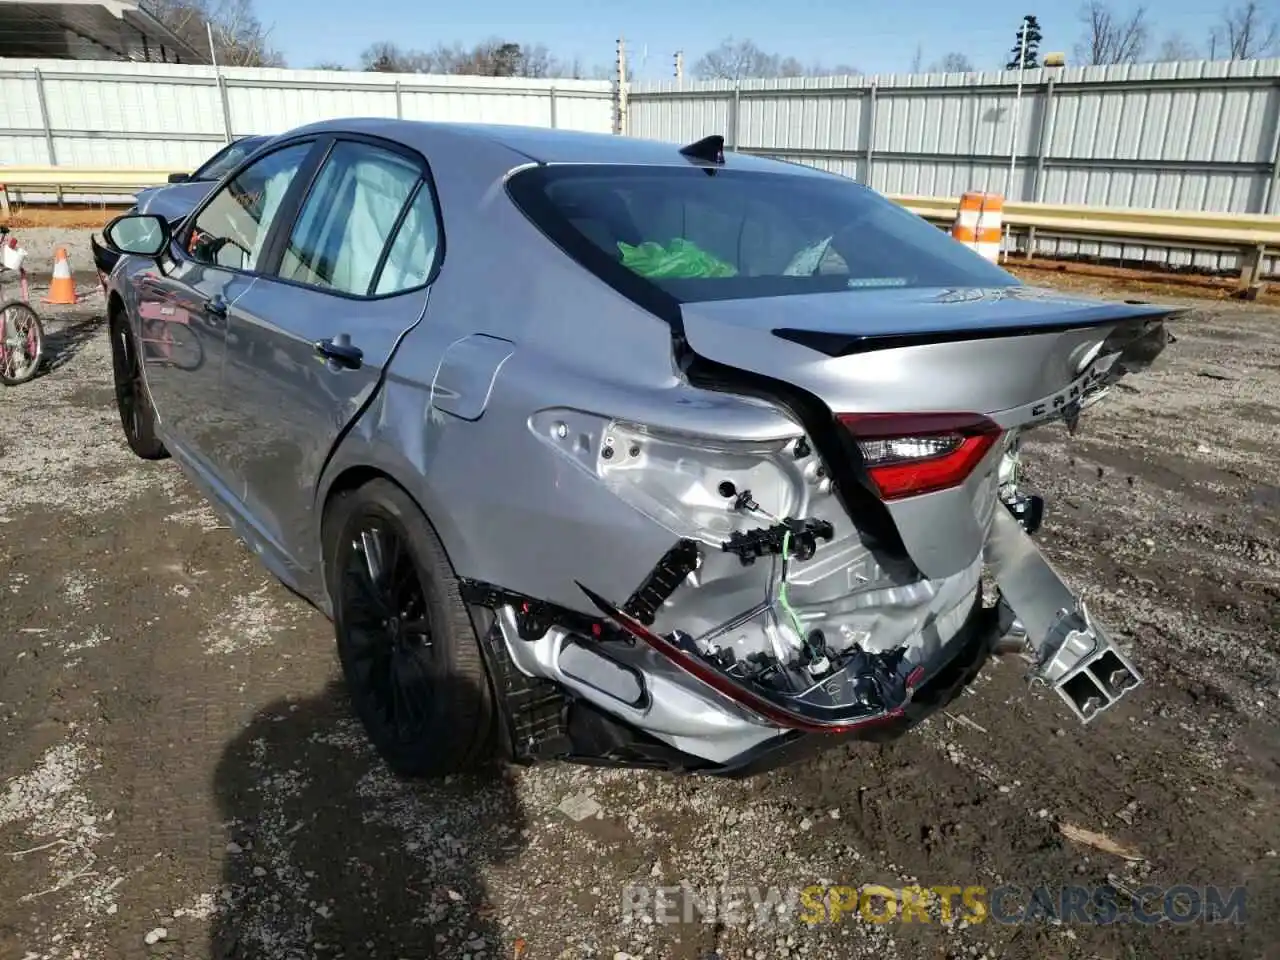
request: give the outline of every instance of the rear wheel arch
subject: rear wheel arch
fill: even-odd
[[[456,565],[450,553],[448,542],[433,518],[432,513],[412,491],[408,485],[402,482],[391,472],[379,467],[367,464],[355,464],[342,469],[322,492],[323,501],[319,511],[320,522],[317,530],[320,541],[321,569],[325,594],[329,594],[332,559],[328,554],[331,528],[339,511],[338,506],[346,496],[376,480],[388,481],[402,491],[421,513],[439,541],[451,568],[456,572]]]

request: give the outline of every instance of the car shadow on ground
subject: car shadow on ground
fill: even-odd
[[[47,375],[66,365],[89,342],[101,334],[106,325],[105,318],[100,315],[63,322],[52,321],[47,317],[42,317],[44,328],[44,354],[40,372],[41,376]]]
[[[341,686],[334,684],[312,699],[278,701],[259,713],[223,752],[216,773],[215,789],[226,842],[220,907],[211,933],[210,956],[222,960],[275,960],[285,956],[337,955],[371,957],[505,955],[482,873],[520,853],[525,816],[506,772],[414,783],[396,778],[372,752],[351,715]]]

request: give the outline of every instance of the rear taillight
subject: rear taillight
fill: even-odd
[[[984,416],[973,414],[840,414],[837,419],[855,436],[871,478],[883,500],[889,501],[955,487],[966,480],[1000,437],[1001,428]]]

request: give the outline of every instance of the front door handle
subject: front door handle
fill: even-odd
[[[361,367],[363,362],[363,351],[351,343],[349,335],[342,333],[333,338],[322,340],[315,343],[314,347],[317,353],[336,366],[351,369],[357,369]]]

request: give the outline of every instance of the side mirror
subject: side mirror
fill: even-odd
[[[126,214],[112,220],[103,230],[103,237],[109,250],[119,254],[131,254],[154,258],[158,256],[168,247],[171,237],[170,226],[163,217],[146,214]]]
[[[190,175],[187,173],[175,172],[177,173],[170,173],[167,178],[168,184],[173,184],[186,182],[190,179]]]

